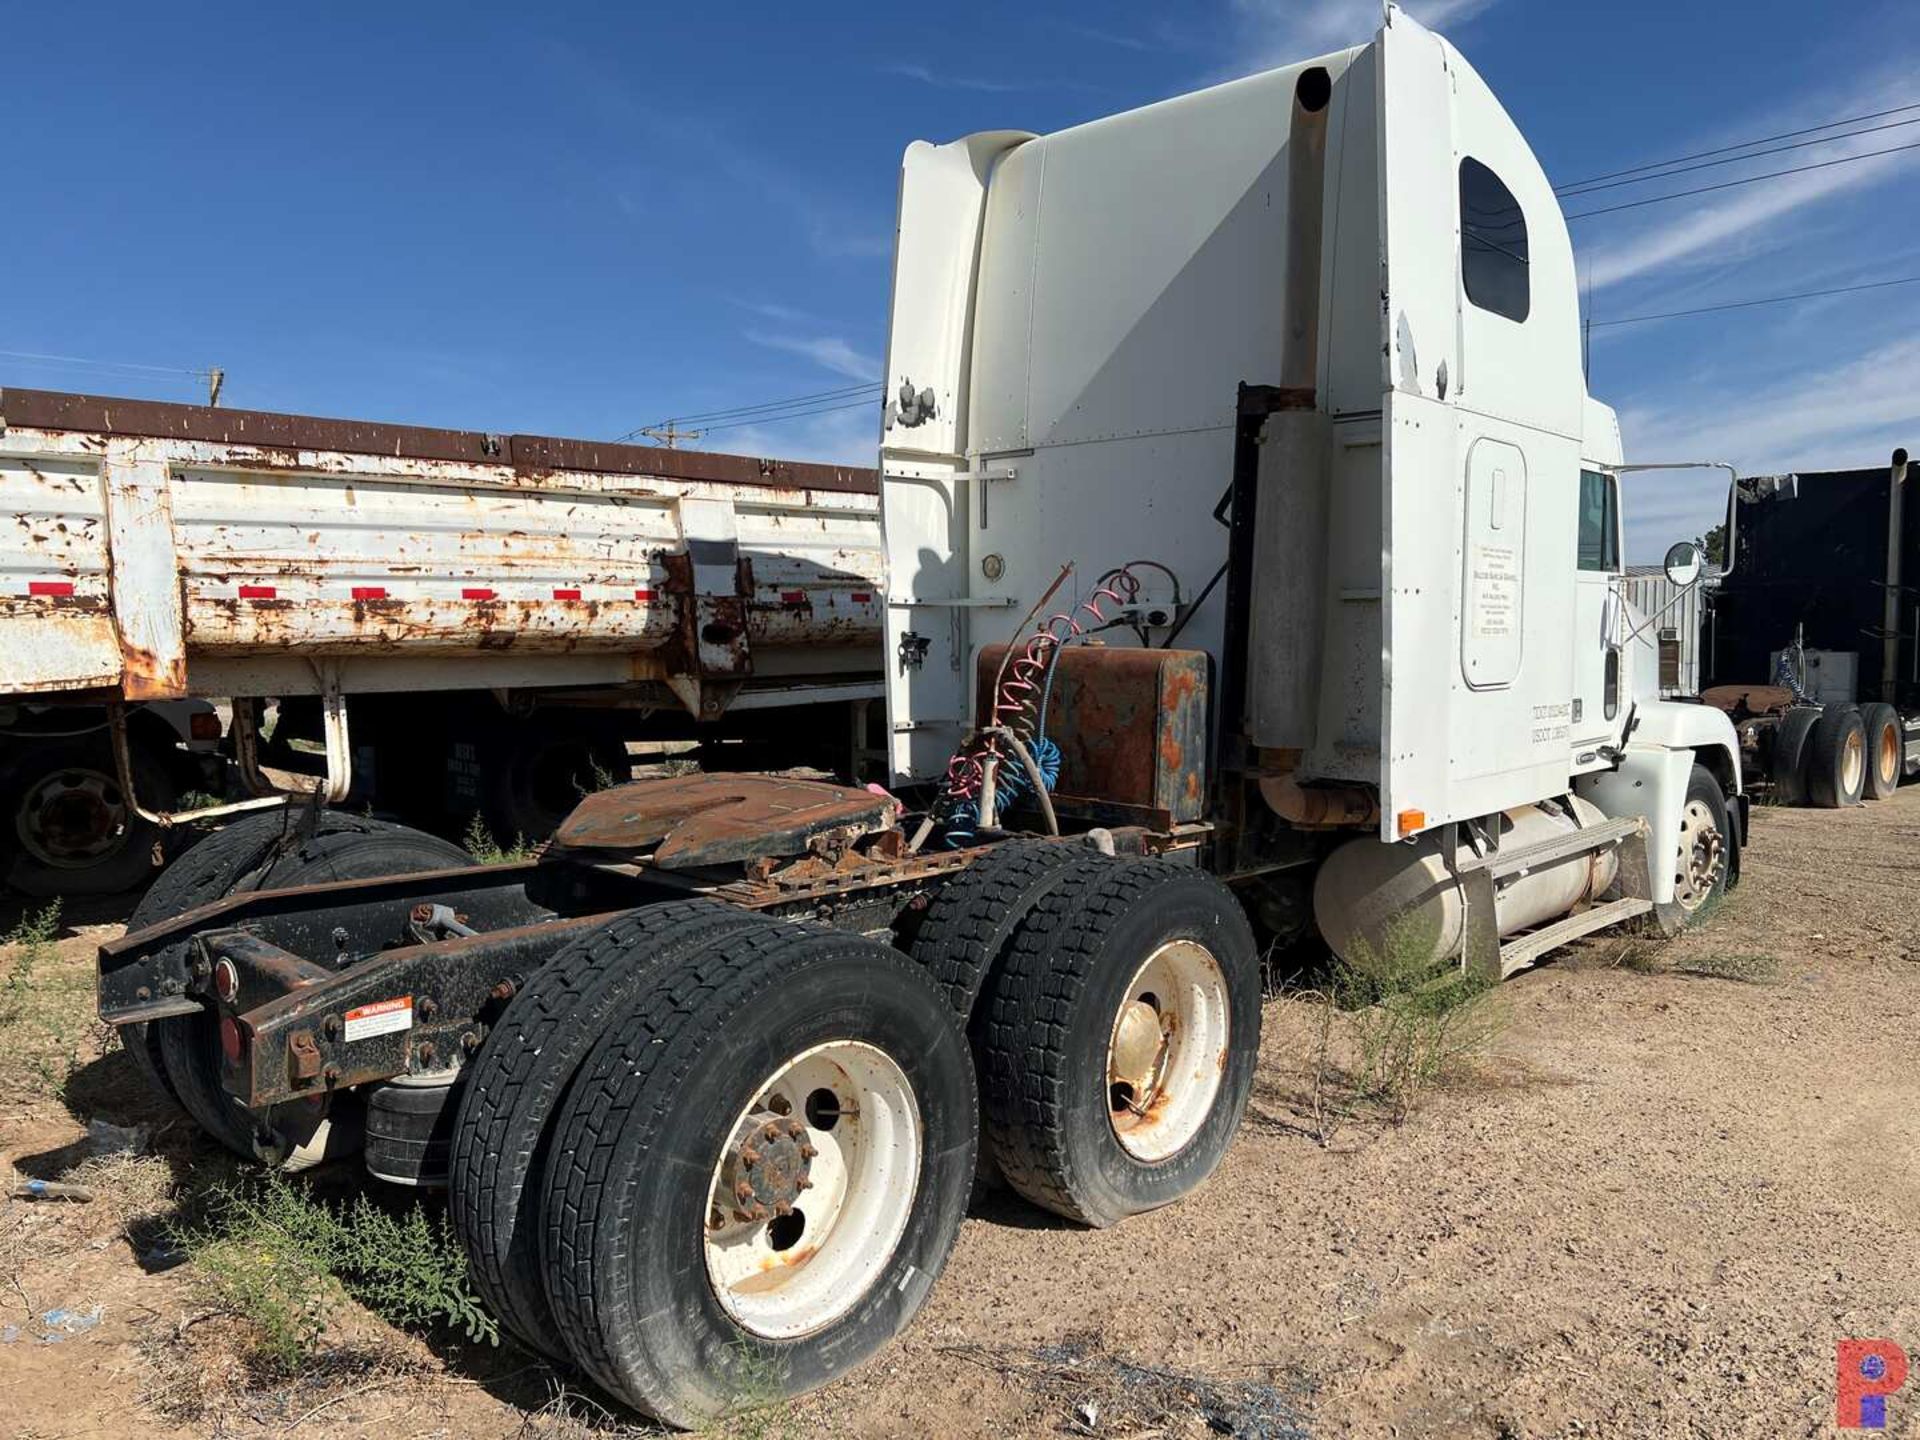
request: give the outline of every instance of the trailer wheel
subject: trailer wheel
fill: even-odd
[[[978,1139],[973,1071],[961,1035],[937,990],[909,959],[876,942],[771,922],[728,935],[651,973],[576,1080],[555,1135],[543,1208],[548,1294],[574,1359],[616,1394],[671,1425],[692,1426],[753,1396],[761,1401],[819,1386],[858,1364],[910,1323],[944,1266],[965,1209]]]
[[[1843,808],[1861,802],[1869,767],[1866,731],[1860,711],[1854,706],[1828,708],[1814,724],[1808,741],[1807,796],[1817,808]]]
[[[1904,773],[1904,739],[1899,715],[1892,705],[1876,702],[1863,708],[1862,715],[1865,737],[1867,764],[1863,798],[1877,800],[1889,798],[1899,789]]]
[[[39,897],[112,894],[136,887],[153,873],[160,828],[136,814],[121,787],[112,753],[103,740],[77,739],[19,745],[26,752],[0,776],[0,813],[5,815],[5,884],[24,895]],[[139,798],[148,808],[172,806],[176,791],[166,758],[150,741],[130,736],[130,756]]]
[[[1770,773],[1777,793],[1782,802],[1789,805],[1799,805],[1807,803],[1808,741],[1813,728],[1822,715],[1820,710],[1809,707],[1796,707],[1787,711],[1779,720],[1774,732]]]
[[[256,1118],[222,1086],[219,1033],[214,1013],[209,1007],[198,1014],[155,1022],[167,1076],[179,1103],[204,1130],[240,1155],[299,1169],[318,1160],[333,1137],[328,1113],[297,1101]],[[273,855],[275,832],[263,828],[257,868],[244,873],[227,893],[410,873],[471,864],[471,859],[460,848],[435,836],[370,819],[338,816],[285,854]],[[245,847],[236,843],[231,851],[208,857],[217,864],[244,858]],[[182,858],[188,862],[213,843],[210,839]],[[265,817],[284,825],[282,815]],[[218,897],[207,894],[195,904]]]
[[[1230,891],[1204,872],[1162,861],[1104,860],[1079,867],[1034,906],[1015,934],[993,997],[982,1091],[988,1141],[1007,1182],[1035,1203],[1073,1220],[1098,1227],[1173,1202],[1205,1182],[1224,1156],[1249,1095],[1262,1024],[1259,959],[1249,924]]]
[[[468,1253],[474,1281],[486,1305],[525,1342],[554,1358],[567,1359],[543,1285],[539,1209],[554,1120],[583,1060],[652,971],[731,929],[768,923],[752,913],[704,899],[660,904],[621,917],[562,948],[527,981],[489,1035],[465,1078],[451,1145],[449,1216]]]

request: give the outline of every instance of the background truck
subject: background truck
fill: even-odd
[[[536,862],[457,869],[439,840],[338,815],[250,817],[185,856],[100,957],[99,1011],[198,1122],[237,1150],[292,1164],[362,1146],[373,1175],[444,1185],[485,1299],[519,1336],[669,1423],[698,1424],[752,1383],[794,1392],[829,1380],[878,1348],[917,1313],[952,1247],[980,1161],[1027,1200],[1075,1223],[1104,1226],[1188,1195],[1216,1169],[1246,1105],[1260,1044],[1262,943],[1316,929],[1350,965],[1464,966],[1498,979],[1573,937],[1628,920],[1671,930],[1704,913],[1736,875],[1743,819],[1735,732],[1719,710],[1661,700],[1653,647],[1621,600],[1618,430],[1582,382],[1573,252],[1550,185],[1517,130],[1460,53],[1392,8],[1372,43],[1043,137],[1005,130],[908,148],[902,171],[882,456],[891,790],[741,773],[646,779],[584,798]],[[1697,580],[1701,557],[1687,544],[1670,556],[1676,584]]]
[[[330,801],[375,809],[455,834],[477,813],[500,841],[543,838],[586,789],[628,777],[628,739],[705,740],[708,763],[847,765],[858,710],[880,697],[881,559],[874,473],[854,468],[518,435],[490,435],[12,389],[0,390],[0,830],[13,884],[44,894],[122,888],[151,876],[158,826],[184,793],[225,789],[181,755],[170,706],[187,697],[231,699],[232,748],[244,781],[261,791],[259,764],[312,773]],[[188,740],[220,739],[219,717],[200,703]],[[128,753],[116,763],[114,715]]]
[[[1788,802],[1838,807],[1889,796],[1920,769],[1920,508],[1905,503],[1909,456],[1902,448],[1885,468],[1744,478],[1737,483],[1727,522],[1729,571],[1712,589],[1702,625],[1706,702],[1727,712],[1737,723],[1745,772]]]

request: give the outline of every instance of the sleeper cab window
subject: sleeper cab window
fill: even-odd
[[[1609,474],[1584,469],[1580,474],[1577,568],[1583,571],[1614,573],[1619,570],[1617,479]]]
[[[1490,168],[1469,156],[1461,161],[1459,173],[1463,280],[1466,294],[1472,305],[1516,322],[1525,322],[1530,310],[1528,233],[1524,214],[1515,196]]]

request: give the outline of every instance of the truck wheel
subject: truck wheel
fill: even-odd
[[[1249,1095],[1262,1024],[1259,958],[1249,924],[1230,892],[1208,874],[1162,861],[1104,860],[1079,867],[1034,906],[1015,934],[994,994],[982,1084],[988,1141],[1007,1182],[1033,1202],[1070,1219],[1098,1227],[1177,1200],[1207,1180],[1226,1152]]]
[[[1904,773],[1904,739],[1899,715],[1892,705],[1874,702],[1862,709],[1867,763],[1863,797],[1876,800],[1889,798],[1899,789]]]
[[[325,1112],[300,1101],[257,1117],[225,1090],[221,1080],[221,1050],[215,1013],[210,1007],[193,1016],[174,1017],[153,1023],[160,1032],[160,1048],[170,1086],[184,1109],[208,1133],[239,1154],[299,1169],[318,1160],[332,1134]],[[328,814],[327,822],[297,847],[240,876],[226,894],[467,866],[472,861],[460,848],[441,838],[370,819]],[[246,848],[240,844],[212,858],[214,862],[242,859]],[[221,837],[216,836],[187,853],[182,863],[191,862]],[[257,832],[269,857],[276,831]],[[289,818],[277,814],[265,818],[282,825]],[[194,903],[201,904],[219,896],[204,895]]]
[[[1692,769],[1682,810],[1680,836],[1675,859],[1675,899],[1656,907],[1654,926],[1661,935],[1675,936],[1725,892],[1729,874],[1732,829],[1727,804],[1717,778],[1703,766],[1696,764]]]
[[[1787,711],[1778,722],[1774,733],[1770,774],[1780,800],[1789,806],[1807,803],[1808,741],[1813,728],[1822,715],[1820,710],[1810,707],[1796,707]]]
[[[128,918],[127,931],[135,932],[226,896],[263,888],[301,842],[301,832],[310,822],[312,838],[340,833],[362,834],[395,828],[383,822],[322,810],[310,819],[297,811],[275,810],[246,816],[200,840],[159,874]],[[155,1089],[178,1103],[162,1057],[160,1035],[168,1021],[121,1026],[123,1045],[139,1071]]]
[[[154,848],[161,838],[160,828],[139,816],[123,794],[111,752],[103,740],[73,739],[20,745],[24,752],[0,780],[0,813],[5,815],[6,885],[33,898],[110,894],[134,888],[155,871]],[[139,799],[150,809],[171,807],[176,793],[169,767],[150,745],[133,738],[129,747]]]
[[[1055,887],[1074,861],[1085,861],[1093,852],[1081,846],[1053,841],[1008,841],[992,849],[936,893],[908,953],[940,985],[956,1015],[964,1018],[970,1015],[1017,924],[1040,896]]]
[[[1808,742],[1807,771],[1807,796],[1817,808],[1841,808],[1861,802],[1868,770],[1866,732],[1860,710],[1850,706],[1829,708],[1815,721]]]
[[[567,1359],[546,1294],[541,1269],[539,1207],[553,1123],[583,1060],[651,971],[731,929],[768,923],[752,913],[705,899],[658,904],[617,919],[562,948],[527,981],[489,1035],[465,1077],[451,1145],[449,1216],[469,1255],[473,1279],[487,1307],[523,1340],[554,1359]]]
[[[548,711],[524,721],[502,721],[483,747],[487,768],[485,814],[496,838],[504,845],[520,838],[530,843],[546,839],[585,797],[599,789],[631,780],[631,770],[624,743],[610,732],[573,723]]]
[[[862,1361],[910,1323],[945,1264],[965,1209],[978,1141],[973,1071],[960,1033],[937,990],[908,958],[877,942],[771,922],[730,934],[653,972],[595,1050],[566,1101],[549,1165],[542,1240],[549,1296],[574,1359],[616,1394],[671,1425],[692,1426],[751,1397],[762,1401],[820,1386]]]

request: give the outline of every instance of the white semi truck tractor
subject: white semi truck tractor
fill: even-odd
[[[1371,43],[1044,137],[1006,131],[908,147],[902,174],[881,467],[892,786],[861,788],[775,775],[692,775],[625,785],[585,798],[536,861],[452,870],[429,842],[254,816],[190,852],[129,934],[100,952],[100,1013],[139,1032],[157,1083],[234,1149],[292,1166],[363,1143],[368,1170],[392,1182],[444,1186],[480,1292],[514,1333],[666,1422],[695,1425],[751,1386],[805,1390],[858,1364],[913,1318],[945,1264],[980,1166],[1066,1221],[1100,1227],[1187,1196],[1218,1166],[1246,1104],[1258,1053],[1262,994],[1257,934],[1319,933],[1352,964],[1409,945],[1431,963],[1504,976],[1572,937],[1626,921],[1672,930],[1701,914],[1735,877],[1742,830],[1736,738],[1723,713],[1659,700],[1652,650],[1619,597],[1618,430],[1581,380],[1573,252],[1549,183],[1515,126],[1458,51],[1393,9]]]

